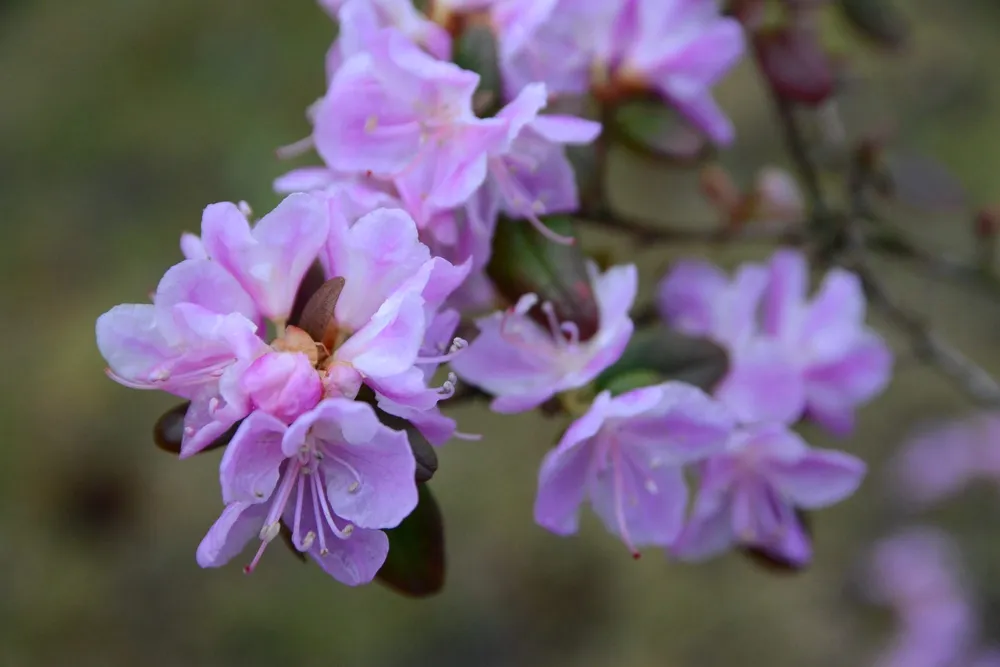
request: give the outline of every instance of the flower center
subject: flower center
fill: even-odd
[[[339,539],[348,539],[354,531],[354,525],[346,522],[342,527],[338,526],[327,496],[323,463],[327,458],[355,479],[347,488],[348,493],[357,493],[363,485],[363,480],[357,469],[346,460],[332,452],[309,434],[297,453],[288,460],[277,489],[273,494],[270,507],[259,535],[261,543],[253,560],[243,569],[248,575],[256,568],[268,544],[280,534],[282,518],[294,492],[295,497],[291,533],[293,544],[301,551],[308,551],[318,538],[319,544],[319,556],[324,557],[330,553],[326,539],[327,530]],[[316,529],[303,535],[301,525],[303,513],[311,510]],[[311,496],[311,503],[305,499],[308,492]]]

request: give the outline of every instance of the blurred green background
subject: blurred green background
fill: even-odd
[[[118,302],[142,302],[178,254],[179,233],[197,230],[201,209],[210,202],[245,199],[264,212],[277,203],[269,182],[288,167],[275,160],[274,149],[308,133],[304,110],[323,90],[323,57],[334,27],[310,0],[87,0],[1,0],[0,7],[0,301],[3,305],[0,392],[0,665],[145,666],[205,665],[456,666],[545,665],[834,667],[864,665],[890,635],[891,618],[860,603],[856,563],[870,542],[896,522],[886,497],[883,463],[916,422],[969,409],[949,384],[905,355],[903,341],[875,318],[902,355],[891,391],[862,413],[857,437],[839,445],[871,462],[871,476],[857,497],[817,517],[817,562],[803,575],[774,576],[733,555],[699,566],[672,564],[653,550],[637,563],[588,513],[580,536],[562,540],[532,525],[531,512],[537,466],[562,424],[532,415],[499,418],[471,405],[454,411],[464,430],[486,433],[482,442],[449,444],[433,486],[446,515],[450,566],[447,591],[428,602],[403,599],[377,585],[349,590],[275,547],[251,578],[235,563],[222,570],[199,570],[194,548],[220,511],[216,453],[181,463],[151,446],[150,425],[174,401],[168,396],[126,390],[107,380],[92,337],[95,317]],[[943,161],[966,183],[975,205],[1000,200],[1000,10],[994,2],[915,0],[903,3],[916,31],[906,51],[884,57],[832,27],[831,42],[853,65],[841,109],[850,133],[893,126],[901,143]],[[941,332],[992,371],[1000,373],[1000,304],[885,262],[881,268],[902,300],[933,318]],[[994,489],[977,489],[928,518],[956,531],[965,547],[990,636],[1000,637],[1000,526]],[[695,174],[615,153],[613,203],[638,215],[712,221],[712,215],[694,193]],[[736,120],[739,140],[723,161],[747,183],[762,164],[785,164],[778,135],[754,70],[746,64],[721,87],[720,98]],[[647,295],[674,257],[705,253],[726,264],[767,254],[770,248],[661,247],[641,250],[596,232],[586,243],[641,264]],[[897,221],[929,242],[959,254],[970,251],[969,215],[904,213]]]

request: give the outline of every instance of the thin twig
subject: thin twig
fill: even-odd
[[[976,402],[985,407],[1000,407],[1000,384],[987,372],[939,336],[921,318],[895,303],[867,267],[863,265],[855,268],[862,280],[872,303],[878,307],[909,337],[911,346],[916,356],[925,362],[934,366],[952,381]]]
[[[710,228],[696,228],[662,224],[606,211],[591,211],[583,210],[575,216],[581,224],[587,224],[629,234],[638,243],[667,242],[697,242],[720,243],[732,241],[776,241],[794,243],[800,242],[804,228],[803,222],[773,224],[757,223],[735,229],[722,225],[716,225]]]
[[[820,223],[828,217],[828,210],[821,186],[819,172],[815,163],[809,153],[808,148],[791,103],[783,99],[772,90],[772,96],[777,113],[787,149],[794,162],[803,184],[812,209],[812,218]]]
[[[862,159],[854,159],[848,174],[847,184],[850,215],[847,221],[847,261],[858,275],[872,304],[883,312],[909,339],[911,348],[918,359],[934,367],[953,382],[977,403],[985,407],[1000,407],[1000,384],[990,374],[943,339],[919,316],[900,305],[892,298],[869,266],[866,250],[873,248],[873,237],[859,226],[860,221],[871,216],[867,196],[873,173]],[[910,251],[912,256],[939,265],[940,259],[932,255],[917,252],[916,246],[898,243],[893,249]]]

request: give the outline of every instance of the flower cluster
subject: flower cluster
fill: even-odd
[[[578,183],[565,147],[592,145],[605,127],[587,118],[546,113],[554,97],[591,95],[603,103],[636,94],[657,95],[719,144],[731,140],[734,129],[712,99],[711,88],[739,59],[745,46],[739,22],[721,15],[715,0],[438,0],[423,15],[407,0],[322,0],[340,28],[327,57],[326,93],[309,108],[310,137],[281,151],[287,155],[314,149],[323,164],[291,170],[273,183],[285,200],[256,223],[246,205],[219,203],[205,208],[200,235],[182,236],[183,260],[164,274],[150,304],[117,306],[97,319],[97,342],[112,378],[128,387],[163,390],[186,400],[180,457],[226,444],[219,471],[224,511],[196,551],[201,566],[220,566],[256,538],[260,544],[246,571],[253,571],[268,544],[280,535],[342,583],[371,582],[388,558],[388,531],[410,516],[419,502],[414,433],[436,446],[462,434],[437,405],[454,394],[458,378],[492,398],[491,409],[504,414],[552,407],[577,417],[542,463],[534,519],[558,535],[576,532],[584,499],[636,556],[641,546],[657,546],[682,559],[699,559],[740,544],[802,565],[812,552],[799,512],[836,504],[857,489],[866,468],[847,453],[813,450],[789,427],[805,416],[841,434],[850,431],[855,409],[884,389],[892,358],[882,340],[864,325],[864,299],[856,276],[834,269],[810,302],[806,259],[793,251],[778,251],[768,266],[744,265],[733,280],[702,262],[682,262],[664,280],[659,300],[664,319],[677,330],[717,341],[730,355],[730,371],[713,393],[663,376],[621,393],[607,383],[633,339],[638,270],[631,263],[600,268],[543,218],[580,209]],[[493,31],[502,88],[486,90],[480,75],[453,62],[454,38],[473,25]],[[498,240],[512,230],[574,255],[556,267],[536,245],[519,256]],[[532,277],[501,284],[493,263],[518,265],[528,256],[543,267]],[[688,472],[701,480],[693,510],[688,513]],[[437,386],[433,378],[444,363],[448,378]]]
[[[436,443],[452,436],[455,424],[439,413],[436,404],[454,391],[454,380],[436,388],[428,384],[428,371],[463,346],[460,338],[440,349],[457,324],[457,314],[440,306],[467,275],[468,265],[456,266],[435,256],[418,240],[415,222],[401,209],[377,209],[347,226],[334,197],[295,193],[251,227],[247,209],[228,203],[210,205],[203,214],[201,236],[185,235],[181,245],[187,258],[166,272],[149,304],[120,305],[97,320],[97,341],[113,379],[133,388],[162,390],[189,400],[180,456],[191,457],[239,422],[221,463],[220,478],[225,509],[197,551],[202,566],[219,566],[240,552],[256,534],[262,544],[252,566],[285,525],[297,550],[311,554],[334,578],[352,585],[370,581],[385,559],[389,543],[381,529],[397,526],[416,505],[415,460],[405,433],[382,426],[371,404],[355,400],[365,386],[380,410],[408,419]],[[291,319],[305,274],[318,262],[328,281],[311,296],[297,320]],[[270,341],[266,335],[269,326],[277,333]]]

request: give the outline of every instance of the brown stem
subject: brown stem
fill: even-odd
[[[854,267],[861,278],[872,303],[879,308],[909,337],[911,346],[916,356],[924,362],[932,365],[951,380],[977,403],[985,407],[1000,407],[1000,383],[982,368],[940,337],[918,316],[895,302],[866,266]]]

